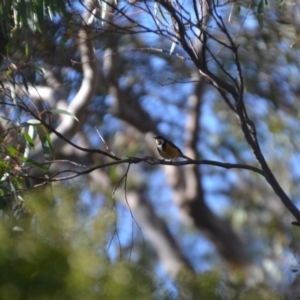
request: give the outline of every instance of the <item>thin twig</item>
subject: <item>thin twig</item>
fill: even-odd
[[[143,233],[140,226],[139,225],[135,218],[133,214],[127,198],[127,183],[128,173],[131,165],[129,162],[125,175],[124,188],[125,196],[125,200],[128,208],[130,212],[133,224],[136,224],[141,233],[144,245],[145,245],[145,241]],[[132,237],[132,241],[130,251],[129,258],[130,260],[131,254],[131,253],[133,245],[133,236]],[[133,234],[133,230],[132,233]]]
[[[96,127],[93,128],[96,130],[96,131],[98,135],[106,147],[106,150],[113,155],[116,156],[113,152],[111,149],[110,151],[110,149],[102,136]]]

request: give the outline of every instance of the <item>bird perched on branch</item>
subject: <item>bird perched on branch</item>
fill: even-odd
[[[182,152],[175,144],[161,136],[154,136],[156,137],[152,137],[156,140],[157,149],[159,153],[163,158],[168,160],[172,160],[175,158],[180,157],[184,158],[188,160],[192,160],[192,159],[184,155]]]

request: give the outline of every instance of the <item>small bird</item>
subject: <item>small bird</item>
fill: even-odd
[[[192,159],[184,155],[182,152],[175,144],[161,136],[157,136],[153,137],[156,140],[157,148],[157,149],[159,153],[163,158],[168,160],[172,160],[175,158],[180,157],[184,158],[188,160],[192,160]]]

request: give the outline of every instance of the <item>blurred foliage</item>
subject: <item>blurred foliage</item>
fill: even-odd
[[[120,257],[113,261],[107,256],[107,239],[112,238],[106,234],[109,227],[112,233],[116,216],[110,209],[102,209],[96,216],[92,217],[83,211],[78,197],[76,188],[71,189],[59,184],[53,184],[53,189],[56,201],[49,203],[42,194],[46,191],[28,193],[25,199],[27,214],[19,219],[11,215],[8,210],[1,210],[0,227],[0,299],[10,300],[25,299],[140,299],[234,299],[283,299],[264,287],[253,289],[248,289],[241,283],[238,288],[232,288],[217,271],[204,273],[197,276],[188,272],[181,272],[176,281],[176,286],[168,287],[155,274],[151,267],[150,259],[153,254],[145,249],[146,256],[141,260],[135,262],[133,258],[127,259]]]
[[[27,216],[17,220],[2,209],[0,225],[0,238],[1,242],[0,249],[0,299],[108,299],[153,299],[155,281],[150,277],[151,273],[126,260],[120,259],[114,262],[110,261],[107,255],[106,242],[106,228],[112,226],[115,216],[111,211],[104,209],[93,219],[81,212],[76,199],[76,190],[68,190],[57,184],[53,187],[57,202],[48,204],[41,192],[30,193],[25,197]],[[24,226],[28,220],[29,225]]]

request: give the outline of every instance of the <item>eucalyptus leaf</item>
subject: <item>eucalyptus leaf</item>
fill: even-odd
[[[77,121],[79,121],[77,117],[73,114],[65,110],[61,109],[51,109],[53,110],[48,110],[49,113],[54,115],[55,114],[62,114],[67,115],[71,117]]]
[[[34,142],[32,138],[29,133],[25,131],[24,134],[24,136],[27,142],[30,147],[30,148],[34,148]]]
[[[37,167],[43,171],[43,172],[47,173],[51,172],[48,170],[50,169],[41,164],[31,159],[24,157],[22,158],[24,159],[22,159],[24,163],[28,163]]]
[[[41,123],[39,120],[35,119],[31,119],[25,122],[28,124],[31,125],[40,125]]]

